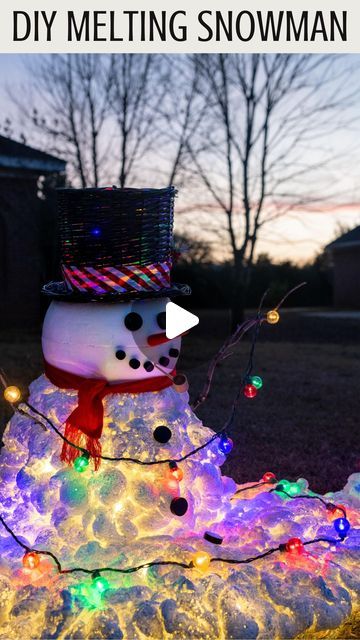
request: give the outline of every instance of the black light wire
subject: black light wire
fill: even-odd
[[[178,566],[185,569],[190,569],[194,568],[193,562],[188,563],[171,560],[166,560],[152,561],[132,567],[122,568],[108,567],[104,567],[93,569],[89,569],[81,567],[75,567],[67,569],[63,569],[61,563],[55,554],[46,550],[40,550],[34,549],[23,543],[7,524],[3,517],[0,514],[0,521],[19,546],[23,548],[28,553],[34,553],[38,555],[45,555],[51,557],[54,561],[59,574],[69,574],[81,572],[95,576],[105,572],[109,572],[125,574],[134,573],[142,569],[157,566]],[[220,562],[237,565],[244,564],[249,564],[273,554],[276,552],[282,552],[286,551],[286,544],[283,543],[264,551],[256,555],[241,559],[214,557],[210,559],[210,563],[216,562]],[[330,544],[334,544],[344,541],[345,537],[340,537],[337,539],[322,537],[321,537],[302,542],[303,546],[322,542]]]

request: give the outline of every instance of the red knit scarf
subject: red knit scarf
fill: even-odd
[[[78,390],[78,405],[68,417],[66,421],[65,432],[65,437],[73,444],[84,447],[94,459],[95,469],[99,468],[101,452],[100,438],[102,433],[104,412],[102,400],[106,395],[114,393],[138,393],[159,391],[172,385],[172,380],[166,376],[161,376],[145,379],[118,383],[111,385],[106,380],[98,379],[88,379],[78,375],[64,371],[50,364],[45,361],[45,374],[51,383],[62,389]],[[61,460],[71,463],[82,453],[77,449],[64,441],[61,454]],[[175,376],[175,369],[170,375]]]

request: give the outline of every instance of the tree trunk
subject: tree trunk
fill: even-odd
[[[233,287],[230,306],[231,314],[231,330],[234,331],[238,325],[244,321],[247,289],[245,269],[239,256],[236,256],[233,269]]]

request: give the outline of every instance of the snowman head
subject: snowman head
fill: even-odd
[[[111,304],[93,302],[85,303],[52,302],[46,314],[43,327],[42,342],[43,353],[46,361],[57,368],[88,378],[96,378],[105,379],[111,383],[133,380],[145,379],[161,375],[161,370],[170,373],[175,367],[180,352],[181,338],[167,339],[165,333],[165,314],[167,298],[157,298],[132,302],[122,302]]]

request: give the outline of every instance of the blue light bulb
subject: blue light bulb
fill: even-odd
[[[333,524],[335,529],[339,535],[340,537],[345,538],[350,529],[350,522],[345,518],[342,517],[335,520],[334,520]]]
[[[92,235],[97,236],[101,235],[101,229],[97,227],[96,227],[91,230]]]
[[[219,451],[224,454],[227,455],[232,451],[233,447],[233,441],[228,437],[224,435],[222,435],[218,446]]]

